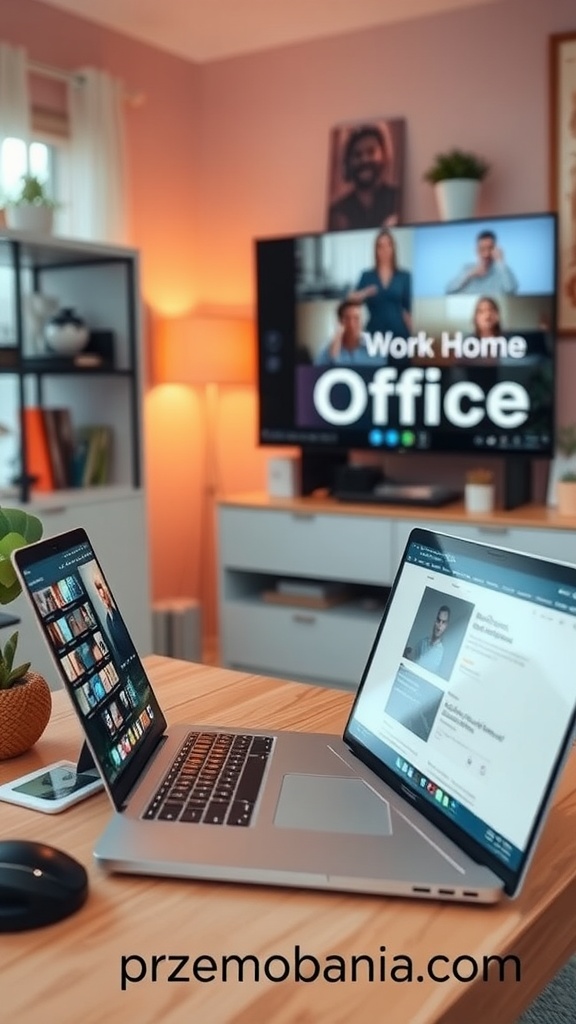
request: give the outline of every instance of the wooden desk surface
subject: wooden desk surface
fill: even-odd
[[[58,815],[48,816],[6,804],[0,805],[1,837],[28,838],[50,843],[77,857],[89,870],[91,887],[88,903],[65,922],[27,933],[0,935],[0,1018],[20,1024],[35,1024],[40,1019],[61,1024],[110,1024],[122,1020],[144,1024],[222,1024],[289,1024],[351,1024],[385,1019],[388,1024],[476,1024],[512,1022],[576,947],[576,760],[572,756],[520,899],[488,907],[296,890],[106,875],[93,863],[92,849],[111,811],[104,793]],[[169,721],[341,732],[351,700],[348,694],[154,657],[145,660]],[[323,971],[329,955],[344,958],[346,977],[350,977],[350,957],[363,954],[386,961],[386,980],[369,981],[359,961],[357,981],[294,982],[293,967],[288,981],[255,980],[248,964],[243,983],[232,965],[228,980],[194,980],[191,963],[203,954],[221,963],[222,955],[255,956],[263,963],[276,953],[294,964],[294,948],[318,958]],[[63,757],[76,759],[82,737],[64,692],[58,692],[50,725],[32,753],[0,765],[0,783]],[[511,969],[501,983],[495,970],[486,982],[416,980],[433,956],[482,958],[488,954],[519,956],[523,975],[518,984]],[[146,963],[147,977],[121,991],[121,958],[142,957],[129,963],[134,976]],[[157,981],[152,981],[152,956],[180,958],[158,963]],[[414,963],[414,981],[406,981],[407,957]],[[401,980],[390,980],[393,965],[402,967]],[[282,974],[282,961],[273,962],[269,971]],[[168,975],[176,970],[185,981],[169,982]],[[462,972],[471,971],[470,961],[462,962]],[[449,970],[442,960],[437,973]]]

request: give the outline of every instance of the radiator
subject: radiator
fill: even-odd
[[[172,599],[153,604],[153,653],[201,663],[202,657],[201,605],[198,601],[191,599]]]

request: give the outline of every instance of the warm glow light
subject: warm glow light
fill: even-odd
[[[221,385],[247,385],[255,383],[255,342],[253,322],[248,318],[217,316],[192,316],[166,317],[159,320],[154,333],[155,361],[155,384],[177,383],[199,386],[215,383]]]

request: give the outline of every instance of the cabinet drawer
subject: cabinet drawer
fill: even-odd
[[[220,508],[220,562],[224,567],[245,568],[256,571],[385,585],[390,582],[392,568],[391,549],[391,522],[376,518],[248,509]]]
[[[576,563],[576,533],[568,530],[539,529],[471,524],[451,521],[430,524],[430,528],[442,533],[451,534],[473,540],[543,557]],[[421,522],[404,520],[396,522],[395,548],[397,565],[402,554],[410,532],[413,528],[423,526]]]
[[[344,609],[316,612],[307,609],[270,607],[254,602],[224,604],[221,626],[222,653],[225,664],[238,668],[257,668],[258,672],[305,680],[339,684],[355,689],[358,685],[374,639],[379,622],[379,615],[355,614]]]

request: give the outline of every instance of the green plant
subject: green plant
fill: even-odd
[[[560,428],[557,433],[556,445],[561,454],[569,458],[576,454],[576,424],[571,424]]]
[[[4,690],[9,689],[23,679],[30,667],[31,662],[26,662],[14,667],[14,659],[18,642],[18,632],[14,632],[11,636],[3,648],[0,645],[0,690]]]
[[[572,483],[576,483],[576,472],[568,471],[564,473],[559,478],[561,482]]]
[[[13,205],[24,205],[45,206],[53,208],[57,205],[55,203],[46,192],[45,186],[37,176],[30,174],[22,175],[20,191],[9,201]]]
[[[19,509],[0,507],[0,605],[6,605],[13,601],[21,592],[21,587],[10,559],[11,552],[39,540],[43,532],[43,526],[38,518]],[[25,663],[14,667],[14,659],[18,642],[18,631],[10,637],[0,654],[0,690],[9,688],[21,681],[30,667],[30,663]]]
[[[436,155],[432,164],[424,174],[423,179],[433,184],[445,180],[460,178],[483,180],[490,168],[489,164],[481,158],[472,153],[455,148],[445,153]]]

